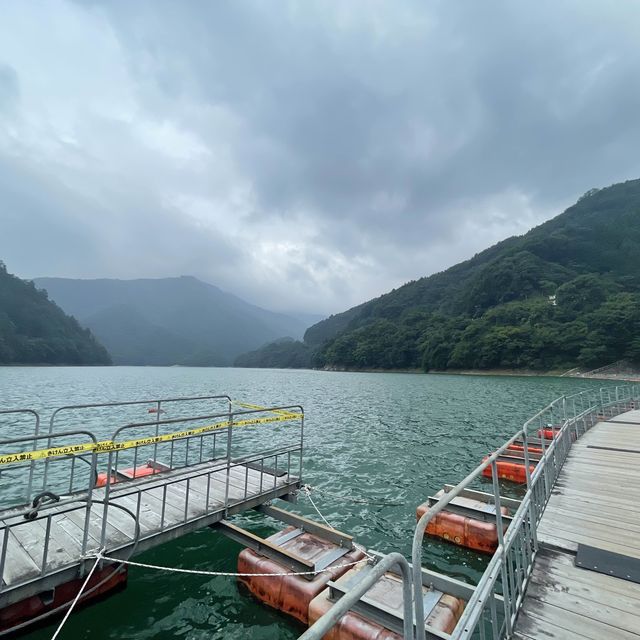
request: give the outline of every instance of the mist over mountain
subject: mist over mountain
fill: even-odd
[[[250,304],[212,285],[189,276],[172,278],[126,280],[104,279],[87,280],[43,277],[34,279],[36,286],[47,291],[50,297],[63,309],[77,318],[81,325],[89,328],[109,351],[115,364],[148,365],[170,365],[227,366],[242,353],[283,337],[300,338],[308,324],[297,318],[269,311]]]
[[[545,370],[575,366],[594,367],[621,359],[640,360],[640,180],[632,180],[602,189],[592,189],[565,212],[521,236],[511,237],[440,273],[408,283],[384,295],[319,322],[305,332],[303,349],[299,343],[264,349],[244,360],[259,367],[261,351],[268,366],[275,366],[275,353],[283,364],[295,360],[282,351],[295,350],[296,362],[306,353],[305,366],[334,368],[431,369],[460,369],[523,368]]]
[[[5,265],[0,261],[0,364],[40,364],[77,365],[110,364],[110,359],[106,350],[96,340],[88,329],[83,329],[74,318],[67,315],[42,292],[36,289],[33,283],[21,279],[7,272]]]

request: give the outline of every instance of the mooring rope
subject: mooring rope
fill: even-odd
[[[250,573],[228,572],[212,571],[180,568],[139,562],[127,560],[122,560],[115,558],[103,557],[104,561],[121,563],[127,565],[148,569],[155,570],[212,577],[267,577],[294,576],[317,575],[321,573],[338,569],[350,567],[363,563],[368,562],[368,558],[338,565],[329,566],[321,570],[316,571],[294,572]]]
[[[56,640],[56,639],[73,610],[83,593],[100,561],[104,558],[103,554],[104,548],[98,552],[94,563],[81,587],[67,611],[51,639],[52,640]]]
[[[341,500],[352,503],[385,507],[394,507],[405,506],[405,503],[401,502],[370,500],[360,498],[360,499],[333,493],[321,488],[308,485],[304,485],[303,488],[305,487],[321,495],[325,495],[335,499]]]
[[[309,485],[303,485],[302,490],[312,505],[319,516],[331,530],[336,531],[336,529],[332,526],[321,512],[314,501],[311,496],[311,490],[314,488]],[[367,560],[372,561],[376,561],[375,557],[369,554],[365,548],[360,545],[353,543],[355,548],[359,550],[364,553]]]
[[[308,485],[303,485],[302,490],[319,516],[330,529],[335,531],[335,528],[331,525],[320,511],[316,504],[311,496],[311,487]]]
[[[269,577],[318,575],[322,573],[339,569],[348,568],[371,561],[378,561],[375,557],[368,553],[366,549],[359,544],[353,543],[354,548],[365,554],[365,558],[352,562],[335,565],[330,565],[322,570],[297,572],[290,571],[284,572],[250,573],[215,571],[180,568],[126,560],[101,556],[104,561],[118,563],[130,566],[173,573],[196,575],[211,577]],[[337,531],[324,516],[310,495],[312,487],[303,484],[302,490],[309,500],[320,518],[331,530]]]

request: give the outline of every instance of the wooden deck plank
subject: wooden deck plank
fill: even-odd
[[[572,446],[549,500],[538,529],[538,540],[542,543],[527,590],[523,607],[516,622],[515,636],[525,640],[544,637],[571,640],[575,638],[640,640],[640,585],[576,567],[574,554],[580,543],[640,559],[640,454],[592,448],[588,445],[640,450],[640,426],[602,422],[594,427]],[[616,416],[620,420],[629,420],[632,413],[640,423],[640,410]]]
[[[276,476],[266,471],[262,474],[262,492],[260,488],[260,471],[240,465],[231,467],[228,474],[225,462],[216,461],[214,465],[206,462],[190,468],[171,471],[146,478],[117,483],[110,487],[109,499],[112,503],[107,510],[106,537],[106,549],[118,549],[131,543],[135,535],[135,523],[132,517],[114,505],[125,507],[135,514],[138,508],[138,495],[140,499],[139,523],[142,540],[154,540],[168,529],[177,529],[203,517],[214,515],[224,509],[224,501],[227,491],[230,506],[247,502],[249,508],[262,495],[271,495],[274,488],[282,488],[285,492],[297,482],[295,477]],[[18,585],[39,577],[46,535],[46,520],[22,521],[21,512],[15,512],[12,522],[21,523],[10,531],[7,558],[3,572],[6,592],[13,584]],[[86,513],[85,503],[79,498],[77,508],[69,508],[69,504],[49,505],[41,511],[41,515],[52,515],[47,560],[47,573],[77,565],[81,559],[82,543]],[[88,531],[88,551],[94,551],[100,547],[105,505],[97,502],[91,507]],[[92,498],[97,501],[105,499],[106,488],[99,488],[92,492]],[[185,523],[185,506],[188,495],[187,520]]]
[[[37,576],[40,572],[40,566],[33,560],[13,533],[10,530],[8,538],[6,559],[4,567],[2,579],[7,586]],[[0,543],[0,551],[4,545],[4,534]]]

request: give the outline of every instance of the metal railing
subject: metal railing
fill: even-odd
[[[480,476],[485,468],[491,466],[498,538],[499,544],[450,638],[457,640],[475,638],[499,640],[509,637],[522,603],[538,549],[537,528],[559,473],[573,443],[599,421],[599,417],[612,416],[635,407],[640,397],[640,386],[602,388],[599,392],[586,391],[567,397],[558,398],[526,422],[521,429],[424,515],[417,524],[413,547],[414,585],[416,584],[416,568],[421,566],[423,534],[431,519],[474,480]],[[497,460],[518,439],[523,445],[526,481],[526,492],[505,534],[500,514],[501,490],[497,472]],[[530,461],[528,452],[534,438],[542,453],[538,462],[534,464]],[[503,611],[497,610],[495,595],[502,595]],[[420,620],[421,604],[419,598],[416,602],[416,617]],[[545,432],[550,428],[556,436],[548,440]],[[424,629],[419,628],[417,638],[421,640],[425,638]]]
[[[446,492],[419,520],[415,530],[412,548],[412,620],[424,620],[424,602],[417,594],[422,593],[422,561],[424,534],[430,521],[483,474],[484,470],[491,467],[493,498],[495,508],[498,546],[467,603],[463,613],[451,634],[433,630],[429,636],[457,640],[472,638],[501,640],[510,636],[523,601],[538,549],[537,528],[552,490],[573,443],[599,421],[640,406],[640,385],[636,385],[581,392],[568,397],[562,396],[530,418],[516,434],[486,459],[454,488]],[[501,507],[502,493],[498,476],[497,461],[516,442],[522,446],[526,483],[526,491],[507,529],[502,519]],[[366,590],[362,587],[351,591],[301,637],[305,640],[317,640],[348,611]],[[416,640],[424,640],[429,632],[423,624],[415,624]],[[530,459],[530,445],[542,450],[538,460]],[[413,638],[413,631],[405,634],[405,638]],[[410,591],[405,588],[405,599]]]
[[[0,579],[10,567],[7,556],[18,541],[29,537],[36,527],[42,540],[35,557],[30,553],[31,570],[19,580],[12,579],[9,587],[14,588],[78,564],[87,553],[105,547],[110,552],[135,548],[139,542],[187,525],[207,524],[215,516],[225,517],[249,500],[258,503],[270,498],[281,486],[301,485],[304,438],[304,409],[299,405],[231,411],[194,416],[153,420],[128,424],[116,428],[110,441],[111,449],[101,453],[99,439],[89,430],[49,432],[0,440],[0,456],[9,448],[11,461],[0,466],[2,473],[14,471],[22,475],[29,499],[7,505],[7,483],[3,483],[0,499]],[[51,528],[62,521],[75,531],[77,552],[57,549],[54,563],[49,544]],[[140,530],[139,525],[145,495],[153,495],[162,502],[154,529]],[[143,478],[123,478],[123,465],[129,465],[133,470],[141,463],[148,464],[147,456],[155,462],[164,456],[163,470]],[[60,447],[52,457],[30,460],[24,447],[37,448],[44,441],[47,449]],[[78,408],[134,405],[146,402],[82,405]],[[267,420],[280,415],[274,424],[251,424],[252,419]],[[108,536],[114,525],[121,531],[115,542]],[[96,482],[99,470],[103,472],[100,487]],[[20,412],[34,415],[39,426],[39,416],[33,411]],[[130,525],[123,520],[122,511],[127,512]],[[0,593],[9,588],[0,580]],[[85,445],[89,451],[73,454]],[[241,446],[239,455],[234,455],[238,441]],[[112,449],[120,444],[127,445],[126,449]],[[24,478],[27,465],[29,469],[28,481]],[[88,464],[75,464],[80,459]]]

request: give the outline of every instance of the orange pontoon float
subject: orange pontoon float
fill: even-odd
[[[396,620],[395,628],[386,627],[380,619],[367,616],[364,611],[348,611],[324,637],[324,640],[402,640],[402,634],[399,625],[402,620],[402,607],[403,603],[402,580],[396,573],[387,572],[378,580],[361,601],[369,611],[382,610],[387,618]],[[461,598],[450,595],[432,587],[423,586],[423,597],[425,604],[425,626],[427,630],[448,634],[453,631],[464,609],[466,602]],[[314,623],[331,608],[341,594],[347,593],[372,567],[364,564],[353,567],[310,602],[308,616],[310,626]]]
[[[308,623],[309,603],[326,588],[327,583],[338,578],[352,568],[354,563],[364,559],[365,555],[361,550],[354,548],[350,550],[293,526],[291,526],[265,539],[271,544],[290,554],[310,563],[321,573],[306,576],[296,575],[285,564],[264,556],[250,549],[244,549],[238,556],[238,573],[267,573],[284,574],[275,576],[242,576],[238,578],[261,602],[291,616],[304,623]]]
[[[170,470],[169,466],[153,460],[148,460],[146,464],[136,467],[128,468],[120,470],[113,469],[111,473],[111,480],[110,484],[115,484],[123,481],[136,479],[153,475]],[[95,487],[104,487],[107,483],[108,475],[105,471],[97,475]]]
[[[455,497],[444,510],[439,512],[427,525],[426,533],[463,547],[487,553],[493,553],[498,547],[498,534],[495,516],[495,505],[490,502],[492,496],[478,492],[473,492],[479,495],[472,497]],[[444,488],[417,507],[416,515],[417,521],[446,493]],[[509,511],[506,506],[501,506],[501,514],[505,517],[509,515]]]

